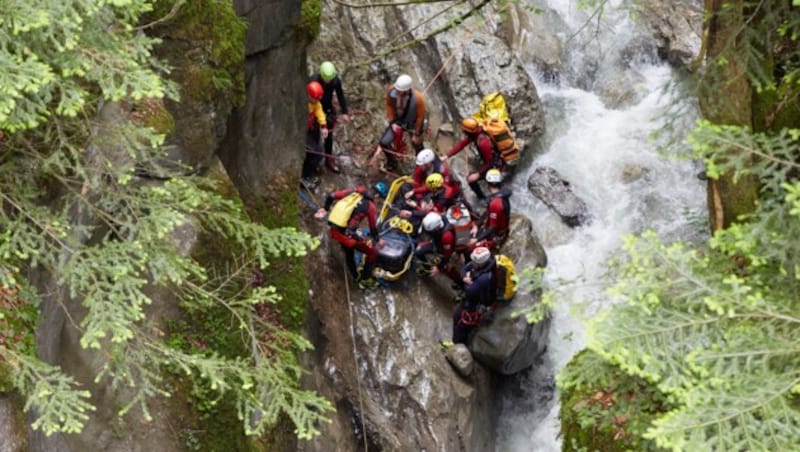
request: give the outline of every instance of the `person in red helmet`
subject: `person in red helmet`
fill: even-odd
[[[326,116],[321,105],[321,101],[323,94],[323,88],[319,82],[314,81],[307,83],[308,107],[307,127],[306,140],[306,153],[302,169],[302,183],[308,188],[312,188],[316,186],[318,182],[316,173],[316,169],[323,156],[321,144],[321,140],[327,138],[328,134]]]
[[[328,169],[335,173],[339,173],[340,170],[333,155],[333,130],[338,122],[346,123],[349,121],[348,106],[346,98],[342,86],[342,82],[333,63],[329,61],[325,61],[320,66],[318,73],[312,75],[309,81],[315,81],[321,84],[323,90],[323,94],[321,100],[321,104],[326,116],[327,126],[329,133],[327,137],[324,141],[324,152]],[[341,114],[337,113],[337,109],[334,106],[334,93],[338,102],[338,106]]]
[[[467,183],[480,201],[486,198],[479,184],[479,181],[485,178],[487,171],[492,168],[497,168],[502,170],[504,166],[504,161],[495,150],[495,146],[490,137],[483,131],[481,126],[476,119],[470,117],[462,119],[461,128],[465,136],[441,159],[444,163],[450,157],[456,155],[471,143],[475,144],[482,162],[479,168],[467,176]]]

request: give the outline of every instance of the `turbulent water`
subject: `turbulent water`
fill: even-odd
[[[584,344],[583,325],[572,307],[586,302],[590,309],[601,309],[610,303],[603,291],[607,259],[620,249],[622,235],[653,229],[668,239],[702,235],[705,206],[705,185],[696,177],[700,169],[693,162],[676,162],[663,157],[651,136],[653,132],[667,129],[665,108],[683,103],[691,113],[692,99],[679,96],[678,90],[663,88],[680,84],[673,69],[653,57],[645,45],[624,69],[635,81],[636,102],[614,109],[607,108],[596,92],[608,74],[615,74],[621,60],[614,57],[637,40],[633,25],[624,12],[607,11],[601,22],[569,39],[585,22],[589,15],[576,9],[574,1],[551,0],[549,6],[568,24],[561,37],[568,55],[565,66],[571,69],[557,78],[540,76],[530,69],[546,111],[547,131],[533,163],[514,178],[513,209],[530,217],[548,255],[548,283],[564,291],[555,309],[547,353],[544,361],[529,373],[501,382],[502,399],[498,424],[498,451],[556,451],[561,449],[558,420],[559,403],[553,377]],[[539,165],[554,167],[570,184],[573,190],[588,206],[592,216],[591,224],[573,230],[565,226],[551,211],[528,192],[526,182],[529,174]],[[685,114],[679,126],[685,133],[693,122]]]

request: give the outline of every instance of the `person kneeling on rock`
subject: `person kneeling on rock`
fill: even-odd
[[[453,330],[452,343],[466,343],[472,329],[481,324],[482,317],[491,310],[491,307],[495,301],[496,293],[495,262],[489,249],[485,247],[475,247],[470,256],[471,262],[465,264],[461,271],[462,278],[464,285],[464,296],[455,309],[453,316]]]

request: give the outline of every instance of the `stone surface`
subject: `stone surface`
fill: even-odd
[[[562,178],[555,169],[542,166],[535,169],[529,178],[527,184],[532,194],[541,200],[556,213],[560,216],[565,223],[572,227],[580,226],[587,223],[590,219],[588,209],[584,201],[577,197],[570,188],[570,183]]]

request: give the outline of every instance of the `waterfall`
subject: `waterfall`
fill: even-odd
[[[552,378],[585,343],[582,321],[571,313],[571,307],[583,301],[590,310],[600,309],[612,302],[603,291],[607,259],[620,249],[622,235],[639,233],[650,228],[669,240],[704,235],[705,201],[705,184],[696,177],[700,170],[696,163],[671,161],[659,153],[651,133],[667,128],[666,107],[683,104],[685,111],[694,112],[692,98],[680,97],[677,90],[665,90],[665,86],[681,85],[677,71],[655,57],[654,46],[633,44],[645,42],[626,12],[608,7],[598,23],[596,16],[581,32],[590,14],[577,9],[573,0],[549,0],[549,14],[557,13],[568,29],[557,32],[564,46],[566,70],[556,79],[539,75],[532,66],[529,71],[535,80],[546,113],[547,131],[531,165],[520,169],[513,182],[515,211],[529,217],[548,254],[548,283],[563,290],[555,309],[545,361],[529,372],[501,385],[500,414],[497,427],[498,451],[556,451],[561,449],[558,414],[559,402]],[[587,203],[592,217],[591,223],[573,230],[563,224],[557,216],[528,192],[526,181],[533,170],[541,165],[553,167],[570,183],[573,191]],[[635,99],[618,108],[607,107],[598,93],[609,76],[622,81],[635,80],[629,86]],[[691,113],[677,124],[684,136],[691,126],[696,113]]]

